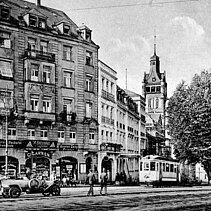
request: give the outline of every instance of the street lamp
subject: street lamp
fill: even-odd
[[[6,141],[5,146],[5,176],[7,179],[8,173],[8,115],[9,105],[7,91],[8,93],[8,87],[7,85],[4,99],[5,116],[5,143]]]

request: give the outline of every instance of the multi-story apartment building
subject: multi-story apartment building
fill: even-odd
[[[114,181],[117,170],[117,163],[118,157],[120,153],[121,148],[121,144],[117,138],[116,134],[117,132],[116,122],[117,118],[117,101],[116,96],[117,76],[117,72],[103,62],[99,60],[98,64],[99,72],[99,88],[98,109],[99,135],[99,139],[98,146],[99,144],[98,163],[98,169],[101,173],[103,167],[107,170],[109,177],[109,181]]]
[[[138,106],[133,100],[126,92],[126,91],[117,86],[117,123],[116,121],[117,129],[117,138],[118,142],[122,145],[121,153],[118,160],[117,165],[117,171],[121,173],[122,172],[124,171],[128,178],[130,177],[134,179],[138,179],[139,162],[140,152],[140,146],[139,148],[140,142],[139,121],[140,119],[138,111]]]
[[[2,0],[0,6],[0,95],[1,99],[0,108],[1,113],[0,142],[0,170],[2,174],[5,170],[5,140],[8,140],[8,167],[11,174],[23,173],[27,168],[38,174],[49,177],[52,171],[56,173],[57,177],[61,178],[66,175],[76,175],[77,179],[82,180],[85,178],[87,171],[91,168],[97,172],[97,151],[98,131],[97,114],[98,104],[97,100],[98,92],[97,84],[98,78],[97,64],[98,58],[98,47],[92,40],[91,31],[87,26],[78,27],[64,12],[54,9],[42,6],[41,1],[37,0],[37,4],[30,3],[22,0]],[[9,115],[7,125],[5,121],[5,108],[10,107],[10,111],[16,111],[16,115]]]
[[[138,111],[140,119],[139,122],[139,135],[140,139],[139,148],[140,154],[142,157],[144,150],[145,150],[147,145],[146,138],[146,118],[147,114],[145,110],[146,103],[145,102],[145,98],[139,94],[136,93],[129,90],[125,90],[126,92],[133,100],[138,106]]]

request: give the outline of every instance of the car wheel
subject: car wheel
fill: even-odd
[[[5,193],[2,193],[3,198],[9,198],[10,197],[9,194]]]
[[[20,188],[16,187],[11,187],[9,191],[9,194],[11,198],[18,198],[20,196],[21,192]]]
[[[58,186],[53,186],[51,192],[53,196],[59,196],[61,191],[60,187]]]

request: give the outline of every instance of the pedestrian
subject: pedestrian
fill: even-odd
[[[93,187],[96,180],[95,176],[91,169],[89,170],[89,174],[88,174],[86,182],[88,183],[90,187],[88,192],[87,195],[88,197],[91,193],[93,197],[94,193]]]
[[[107,184],[108,176],[106,172],[105,168],[103,168],[103,171],[100,176],[100,184],[101,188],[100,191],[100,195],[102,195],[103,188],[104,186],[105,194],[106,196],[107,194]]]

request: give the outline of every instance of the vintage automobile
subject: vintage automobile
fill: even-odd
[[[22,179],[3,179],[1,182],[1,188],[2,196],[5,198],[10,198],[8,197],[14,198],[18,198],[21,194],[22,192],[31,193],[41,193],[45,196],[49,196],[51,194],[55,196],[61,195],[60,194],[61,190],[59,186],[52,181],[40,180],[35,178],[29,180],[29,179],[25,177]]]

